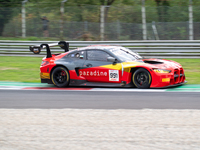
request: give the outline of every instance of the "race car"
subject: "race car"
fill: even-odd
[[[181,85],[186,83],[185,78],[184,70],[180,64],[176,62],[170,60],[160,59],[148,59],[142,58],[139,54],[134,52],[127,48],[121,46],[101,45],[93,45],[79,48],[69,51],[69,43],[65,41],[61,41],[57,43],[36,45],[37,46],[30,46],[30,50],[35,54],[39,54],[44,47],[47,52],[47,56],[43,58],[40,68],[40,77],[42,83],[46,83],[53,84],[58,87],[77,86],[95,86],[106,87],[104,86],[113,87],[125,87],[148,88],[165,88],[165,87]],[[50,46],[59,46],[66,51],[64,53],[51,54]]]

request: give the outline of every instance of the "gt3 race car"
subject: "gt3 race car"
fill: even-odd
[[[69,51],[69,43],[62,41],[58,42],[60,43],[46,44],[42,44],[38,46],[30,46],[30,50],[36,54],[39,54],[42,48],[46,48],[47,56],[43,58],[42,63],[40,67],[40,77],[42,83],[46,83],[53,84],[58,87],[77,86],[100,86],[119,87],[121,86],[126,87],[149,88],[162,88],[164,87],[181,85],[186,83],[185,78],[184,70],[180,64],[176,62],[170,60],[158,59],[144,59],[138,54],[124,47],[118,46],[100,45],[96,45],[74,49]],[[59,46],[66,51],[65,53],[51,54],[50,46]]]

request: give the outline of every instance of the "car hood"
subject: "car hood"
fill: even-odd
[[[140,67],[154,68],[165,69],[172,69],[181,68],[182,66],[178,63],[174,61],[162,59],[143,59],[139,60],[130,62],[124,62],[123,65],[124,68],[133,67],[137,67],[135,66]]]

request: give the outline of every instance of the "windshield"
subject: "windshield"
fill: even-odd
[[[128,49],[123,47],[118,48],[112,49],[110,51],[114,54],[122,61],[128,62],[129,61],[133,61],[143,58],[141,56],[136,53],[135,53]]]

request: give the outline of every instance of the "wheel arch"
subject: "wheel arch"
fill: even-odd
[[[63,65],[57,65],[53,67],[50,72],[50,79],[55,86],[60,87],[65,87],[69,85],[70,81],[70,76],[68,68]],[[64,79],[62,77],[65,76],[65,77],[64,81],[57,81],[53,79],[56,79],[52,76],[54,76],[54,72],[57,68],[61,70],[65,70],[66,74],[64,75],[59,75],[61,76],[59,80],[61,79],[62,80]],[[60,83],[61,82],[63,83]]]
[[[54,69],[58,67],[65,67],[63,68],[67,69],[68,73],[69,71],[69,69],[65,66],[60,64],[55,66],[51,69],[50,74],[50,78],[51,76],[51,75]]]
[[[141,67],[135,67],[131,68],[131,71],[130,71],[132,74],[137,70],[140,68],[143,68]]]
[[[151,69],[149,69],[145,67],[135,67],[131,68],[131,71],[129,72],[133,73],[137,70],[141,68],[144,69],[146,69],[151,75]]]
[[[151,79],[150,83],[150,87],[152,83],[152,76],[151,69],[147,69],[146,67],[135,67],[130,69],[132,70],[130,71],[131,73],[131,81],[134,87],[135,86],[136,87],[133,80],[133,74],[139,69],[144,69],[149,72],[150,76],[150,81]]]

